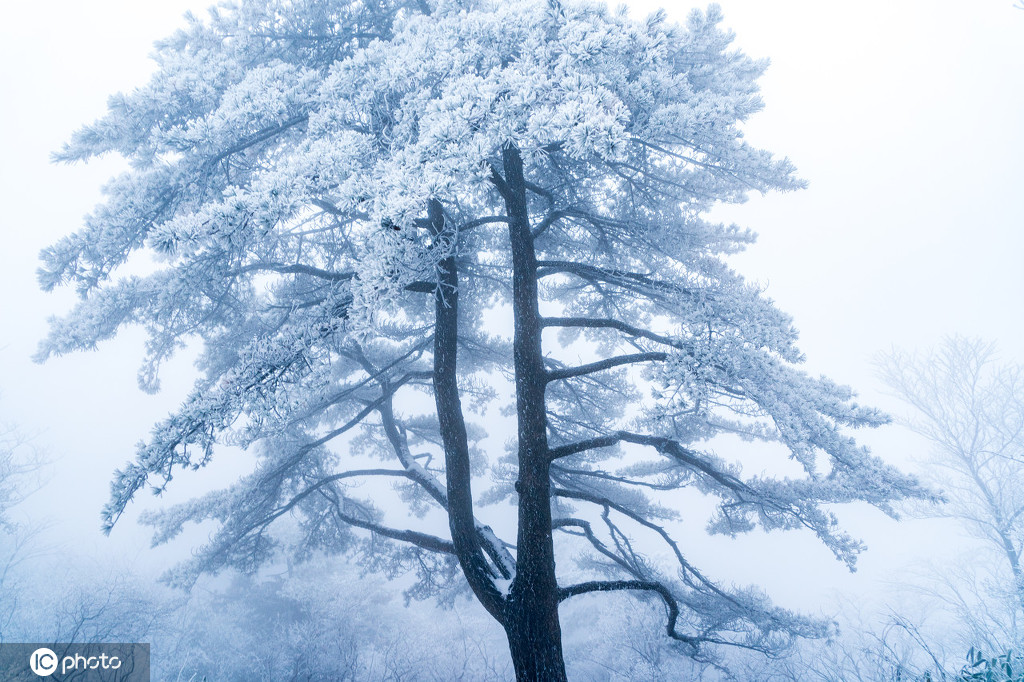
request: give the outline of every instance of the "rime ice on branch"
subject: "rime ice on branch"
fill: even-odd
[[[303,0],[293,3],[254,0],[218,11],[157,45],[158,72],[145,88],[111,98],[108,116],[76,133],[57,158],[68,162],[115,152],[132,162],[82,229],[43,252],[42,286],[74,285],[83,298],[73,312],[55,321],[38,357],[93,347],[128,324],[141,324],[150,336],[139,384],[155,391],[160,363],[188,342],[203,344],[196,390],[116,474],[103,522],[108,530],[140,489],[163,490],[178,469],[199,469],[223,442],[249,448],[256,468],[231,488],[148,517],[162,543],[190,522],[214,519],[220,531],[176,576],[182,583],[226,565],[252,569],[279,551],[357,551],[384,571],[417,570],[420,597],[467,584],[507,632],[518,679],[564,679],[557,604],[578,593],[626,590],[665,604],[667,636],[691,656],[712,660],[725,645],[775,652],[797,636],[821,636],[828,625],[774,608],[757,589],[726,589],[695,566],[669,532],[676,512],[670,491],[691,486],[718,501],[708,532],[734,535],[753,529],[807,528],[851,567],[861,545],[838,530],[827,505],[862,499],[892,514],[890,502],[927,493],[852,441],[845,428],[882,424],[886,417],[851,401],[851,391],[801,373],[792,322],[723,260],[753,242],[751,232],[705,219],[716,202],[742,202],[748,193],[800,188],[790,164],[744,142],[739,126],[762,106],[755,81],[766,65],[732,49],[715,6],[675,26],[661,12],[641,21],[595,4],[438,0],[363,2]],[[711,440],[724,433],[782,445],[806,472],[801,478],[744,477],[737,463],[711,452]],[[502,373],[514,381],[517,445],[507,458],[480,446],[497,409],[491,385]],[[479,519],[480,487],[491,473],[490,502],[509,497],[518,510],[518,538],[500,538]],[[367,497],[357,483],[375,478],[393,482],[412,517],[395,524],[392,497]],[[149,276],[123,276],[120,268],[139,250],[158,263]],[[484,320],[511,309],[514,339],[492,335]],[[557,350],[575,341],[596,359],[580,364],[559,363]],[[299,520],[302,533],[280,546],[272,525],[284,517]],[[416,516],[446,514],[448,533],[428,533]],[[654,540],[673,561],[662,565],[637,551]]]

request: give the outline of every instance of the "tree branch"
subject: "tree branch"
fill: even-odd
[[[575,367],[547,371],[547,382],[583,376],[624,365],[647,362],[665,361],[668,356],[663,352],[646,352],[619,356]]]
[[[622,442],[623,439],[617,434],[608,434],[610,435],[601,436],[571,444],[549,449],[549,457],[551,461],[576,454],[593,449],[612,446]]]
[[[604,318],[560,317],[546,317],[541,319],[543,327],[569,327],[592,328],[606,328],[615,329],[631,336],[647,339],[668,346],[682,350],[686,349],[685,345],[680,341],[639,328],[614,319]]]
[[[602,542],[597,538],[593,531],[591,524],[587,521],[574,518],[562,518],[553,521],[552,528],[561,530],[568,533],[564,528],[571,527],[577,527],[581,529],[583,534],[596,550],[614,562],[628,572],[633,573],[635,569],[622,557],[614,553]],[[569,534],[578,535],[578,533],[571,533]]]
[[[492,164],[490,164],[490,169],[491,173],[489,177],[490,182],[493,184],[502,196],[504,200],[508,201],[513,195],[512,191],[508,184],[502,176],[499,170]]]
[[[656,592],[663,600],[668,610],[667,634],[671,638],[689,644],[695,651],[701,638],[681,634],[676,632],[675,628],[680,612],[678,604],[667,587],[657,581],[635,580],[619,580],[617,581],[588,581],[559,589],[559,601],[565,600],[573,596],[587,593],[629,590],[650,591]]]
[[[301,114],[286,121],[277,126],[268,128],[245,140],[241,141],[233,146],[219,153],[204,164],[211,168],[227,157],[244,150],[254,145],[269,139],[282,132],[296,125],[303,123],[308,120],[308,114]]]
[[[334,508],[335,513],[340,520],[350,525],[368,530],[377,534],[393,539],[414,544],[422,548],[439,553],[455,554],[455,548],[453,543],[439,537],[416,531],[395,529],[364,519],[353,516],[342,511],[340,503],[337,499],[328,498]]]
[[[499,223],[507,223],[509,219],[505,216],[489,216],[468,221],[457,228],[457,232],[464,232],[469,230],[486,224]]]
[[[600,495],[562,488],[557,488],[553,490],[556,496],[588,502],[607,508],[613,509],[628,518],[658,534],[669,547],[683,571],[684,580],[689,584],[696,587],[686,575],[689,574],[696,578],[700,585],[722,598],[737,606],[741,606],[734,598],[725,592],[706,577],[685,559],[676,543],[664,528],[652,522],[622,505]]]
[[[531,232],[531,237],[535,239],[545,232],[557,221],[570,215],[567,211],[559,210],[551,210],[545,217]]]
[[[675,490],[681,487],[680,483],[657,484],[616,475],[600,470],[571,469],[558,465],[553,465],[553,469],[565,474],[579,476],[586,476],[628,485],[648,488],[648,489],[665,491],[668,490]]]
[[[400,463],[408,474],[408,478],[421,486],[428,494],[445,512],[449,512],[448,492],[445,486],[420,464],[410,452],[405,434],[399,427],[393,408],[393,396],[397,389],[388,382],[385,371],[376,369],[360,350],[357,355],[357,360],[363,367],[365,371],[380,382],[387,400],[382,403],[376,403],[386,435]],[[473,522],[483,550],[491,560],[495,568],[494,576],[510,580],[515,574],[515,560],[489,526],[481,523],[474,517]]]
[[[664,293],[676,295],[681,294],[687,295],[691,293],[679,285],[655,279],[645,274],[622,270],[604,268],[571,261],[539,261],[538,277],[543,277],[555,274],[566,273],[572,274],[589,281],[598,280],[611,284],[627,287],[634,291],[639,287],[647,288]]]
[[[268,271],[284,274],[302,274],[333,281],[351,281],[355,276],[355,272],[334,272],[311,266],[299,264],[288,265],[280,263],[254,263],[226,273],[227,276],[235,276],[252,272]]]

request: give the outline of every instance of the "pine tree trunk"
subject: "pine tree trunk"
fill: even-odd
[[[562,652],[560,629],[557,613],[557,603],[550,605],[536,605],[525,600],[520,604],[509,603],[508,620],[506,628],[510,651],[517,682],[563,682],[567,679]]]
[[[556,581],[549,494],[548,468],[546,464],[527,473],[520,467],[519,490],[519,520],[517,574],[511,587],[505,611],[505,629],[518,682],[566,681],[558,608],[558,589]]]
[[[447,501],[449,524],[456,555],[468,583],[481,604],[499,621],[504,618],[502,597],[491,581],[485,557],[479,543],[473,511],[470,458],[467,434],[457,383],[458,309],[459,290],[457,265],[454,255],[449,255],[439,266],[440,277],[435,294],[435,315],[433,383],[440,431],[445,453]],[[446,229],[442,206],[437,200],[430,200],[428,211],[431,234],[436,238]]]
[[[542,321],[539,311],[536,258],[531,231],[521,157],[515,147],[509,146],[503,152],[504,180],[499,185],[505,200],[513,262],[514,360],[516,383],[519,476],[516,486],[519,497],[516,577],[511,586],[505,609],[505,626],[517,679],[521,682],[557,682],[566,680],[558,612],[558,587],[556,579],[550,503],[549,452],[547,441],[545,390],[547,380],[541,343]]]

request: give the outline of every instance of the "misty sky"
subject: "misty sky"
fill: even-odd
[[[752,198],[746,205],[721,209],[720,217],[756,229],[761,238],[751,251],[734,259],[736,269],[758,282],[796,320],[810,371],[853,385],[867,402],[898,410],[871,373],[870,358],[894,345],[923,349],[951,332],[997,340],[1004,358],[1024,362],[1024,266],[1024,13],[1009,0],[828,3],[805,1],[734,0],[720,3],[741,48],[773,62],[762,82],[766,107],[746,128],[749,140],[793,161],[810,186],[801,192]],[[104,113],[106,95],[144,83],[153,65],[145,58],[153,41],[173,31],[185,10],[203,11],[206,1],[60,2],[6,4],[0,32],[0,136],[0,201],[4,239],[0,263],[0,420],[17,424],[50,459],[47,485],[21,509],[26,517],[51,520],[51,537],[99,557],[113,556],[156,566],[179,547],[150,552],[147,533],[133,524],[139,508],[155,504],[148,496],[135,505],[109,540],[99,536],[99,509],[106,500],[111,471],[133,455],[133,447],[191,386],[190,358],[183,357],[164,372],[164,392],[152,397],[137,390],[135,376],[142,352],[142,334],[132,330],[94,352],[56,359],[41,367],[29,361],[49,316],[69,309],[74,293],[42,294],[33,277],[40,249],[77,228],[81,217],[100,199],[99,186],[120,166],[114,158],[79,166],[52,166],[48,157],[76,128]],[[914,521],[898,526],[860,509],[839,515],[871,547],[857,576],[849,576],[824,547],[815,547],[794,567],[785,554],[814,544],[780,535],[734,542],[729,557],[764,551],[770,558],[736,574],[741,581],[765,582],[783,603],[805,608],[831,589],[869,590],[895,566],[933,549],[948,553],[951,535],[938,524]],[[894,427],[861,436],[879,455],[906,465],[926,452],[924,445]],[[201,476],[181,476],[165,502],[231,482],[240,454],[228,452]],[[660,3],[632,0],[635,13],[645,14]],[[689,6],[669,8],[678,19]]]

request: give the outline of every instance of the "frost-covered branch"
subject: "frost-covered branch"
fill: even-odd
[[[545,277],[565,273],[574,275],[588,281],[598,281],[616,285],[635,292],[642,292],[648,295],[661,294],[668,296],[690,296],[693,292],[680,284],[661,280],[646,274],[623,270],[599,267],[580,262],[549,260],[540,260],[538,264],[538,277]]]
[[[677,543],[662,526],[654,523],[624,506],[602,496],[582,491],[557,488],[553,490],[554,496],[589,502],[605,508],[612,509],[642,526],[656,533],[670,549],[681,569],[685,581],[692,587],[706,589],[723,599],[734,602],[735,598],[725,592],[702,574],[684,557]]]
[[[685,349],[685,345],[681,341],[640,328],[615,319],[599,318],[567,317],[544,317],[541,323],[546,327],[568,327],[598,329],[602,328],[618,330],[630,336],[647,339],[668,346],[679,349]]]
[[[339,501],[335,498],[330,498],[335,509],[335,513],[339,520],[349,525],[371,531],[384,537],[412,544],[429,551],[455,555],[455,548],[452,542],[435,536],[417,531],[396,529],[349,514],[344,511]]]
[[[278,518],[291,511],[306,498],[322,489],[339,481],[357,477],[396,477],[411,478],[410,474],[403,470],[373,469],[363,469],[343,472],[326,477],[307,487],[286,503],[274,510],[264,518],[237,532],[237,537],[242,538],[258,528],[265,528]],[[347,514],[338,509],[337,514],[338,518],[348,524],[371,531],[389,538],[411,543],[423,548],[438,552],[453,554],[454,548],[451,542],[438,537],[416,531],[395,529]]]
[[[632,364],[663,361],[669,356],[663,352],[646,352],[613,357],[579,366],[547,371],[547,381],[563,380],[586,375],[625,365]]]
[[[564,600],[573,596],[596,592],[604,592],[630,590],[656,592],[666,604],[668,620],[666,628],[667,633],[670,638],[689,644],[695,652],[699,643],[706,641],[724,643],[713,638],[706,639],[698,636],[691,636],[678,633],[675,628],[678,620],[680,611],[679,606],[669,590],[659,582],[639,580],[617,580],[613,581],[589,581],[572,585],[559,589],[559,599]]]
[[[265,129],[221,151],[205,162],[208,167],[212,168],[222,161],[231,156],[272,138],[293,127],[307,122],[309,117],[308,112],[294,116],[280,124]]]
[[[301,274],[331,281],[349,281],[355,277],[355,272],[334,272],[303,264],[289,264],[260,262],[247,265],[225,274],[229,276],[238,276],[254,272],[274,272],[282,274]]]

